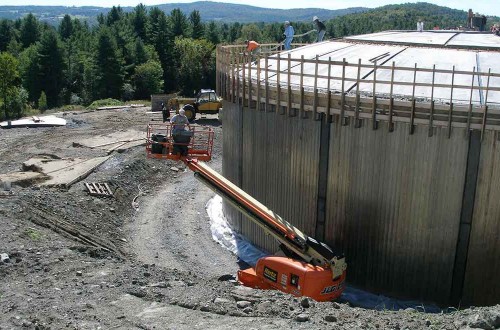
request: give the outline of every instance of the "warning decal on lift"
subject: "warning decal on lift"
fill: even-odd
[[[266,266],[264,266],[263,276],[268,279],[276,283],[277,282],[278,272],[269,268]]]

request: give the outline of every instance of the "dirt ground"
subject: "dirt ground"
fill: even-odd
[[[236,328],[255,329],[293,328],[298,329],[463,329],[472,328],[491,329],[500,328],[500,306],[459,310],[450,313],[430,314],[412,309],[395,312],[366,310],[340,303],[317,303],[306,298],[297,298],[274,291],[258,291],[239,286],[231,278],[239,268],[237,258],[212,240],[205,204],[214,194],[194,178],[180,162],[146,159],[144,147],[140,146],[118,153],[113,153],[111,158],[83,180],[66,189],[42,188],[28,184],[23,187],[13,185],[10,190],[0,189],[0,254],[7,254],[11,261],[0,264],[0,329],[232,329]],[[68,126],[57,128],[24,128],[0,130],[0,174],[18,170],[24,161],[41,154],[63,157],[91,157],[107,155],[103,150],[73,147],[72,142],[96,135],[131,129],[145,131],[148,120],[147,108],[65,113]],[[199,119],[196,124],[212,126],[216,133],[215,148],[211,166],[220,172],[222,155],[222,127],[217,119]],[[93,197],[88,195],[82,182],[108,182],[114,192],[114,197]]]

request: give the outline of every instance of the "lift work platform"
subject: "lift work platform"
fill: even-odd
[[[334,252],[329,246],[310,237],[305,234],[211,168],[203,162],[211,159],[213,143],[213,130],[208,127],[201,128],[198,126],[189,128],[194,133],[190,140],[182,143],[189,149],[180,155],[173,136],[165,135],[172,132],[169,124],[158,124],[163,127],[148,125],[148,137],[146,149],[148,157],[153,158],[182,160],[197,178],[230,203],[267,233],[274,237],[280,244],[280,255],[264,257],[258,260],[256,267],[238,271],[238,280],[245,286],[262,289],[275,289],[298,296],[307,296],[319,301],[329,301],[337,299],[344,290],[347,264],[342,254]],[[154,135],[158,141],[158,134],[162,135],[163,143],[153,140]],[[161,144],[161,154],[152,151],[160,151],[160,146],[152,147],[156,144]]]

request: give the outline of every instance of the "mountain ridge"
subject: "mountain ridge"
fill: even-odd
[[[240,4],[232,4],[209,1],[198,1],[191,3],[168,3],[145,7],[149,8],[157,7],[168,14],[172,10],[178,8],[187,15],[194,10],[198,10],[203,21],[218,21],[230,23],[237,22],[243,23],[260,22],[269,23],[286,21],[307,21],[311,20],[313,16],[318,16],[323,20],[327,20],[347,14],[364,12],[370,8],[356,7],[334,10],[315,8],[285,9],[272,9]],[[112,7],[83,6],[79,7],[73,6],[40,6],[28,5],[26,6],[0,6],[0,18],[15,20],[31,13],[36,16],[39,20],[53,24],[58,24],[65,14],[82,19],[86,19],[91,23],[95,22],[97,15],[107,13]],[[134,7],[127,6],[122,8],[124,12],[128,12],[133,11]]]

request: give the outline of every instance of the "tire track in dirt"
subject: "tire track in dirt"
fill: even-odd
[[[226,274],[235,274],[237,270],[236,257],[216,243],[212,238],[210,230],[210,222],[204,206],[215,194],[195,178],[192,172],[179,162],[178,167],[184,169],[175,174],[178,177],[163,185],[158,193],[153,196],[139,198],[139,210],[128,228],[131,239],[131,245],[138,259],[142,262],[152,264],[171,269],[190,271],[211,277]],[[209,164],[215,168],[220,167],[221,161],[217,159],[217,163]]]

